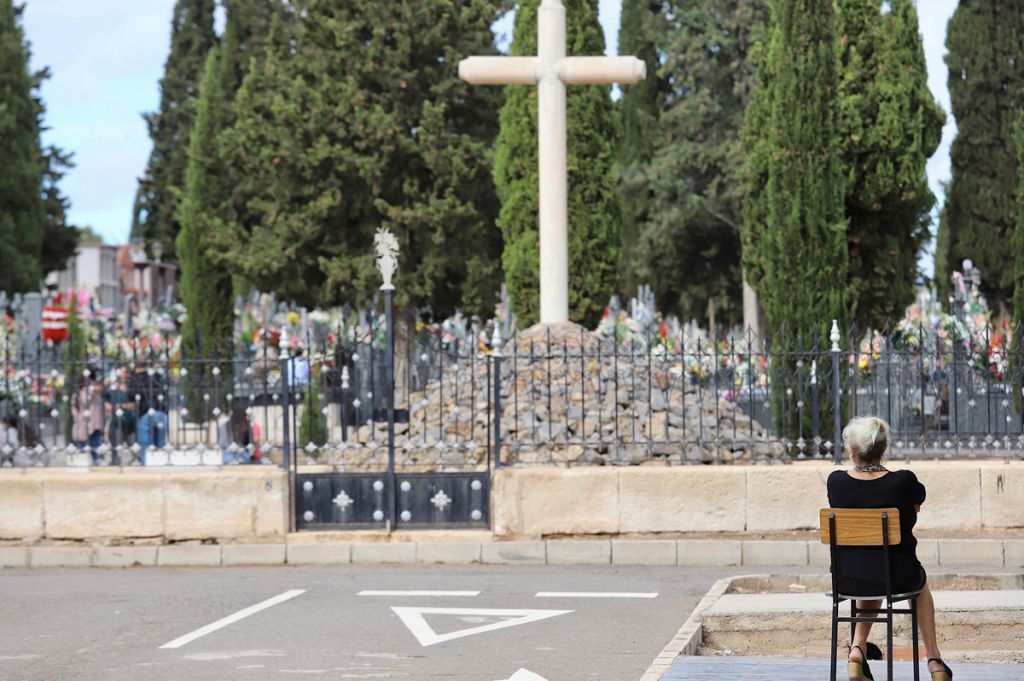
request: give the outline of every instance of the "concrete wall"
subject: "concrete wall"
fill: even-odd
[[[493,506],[494,532],[499,537],[537,538],[555,535],[721,532],[730,533],[777,533],[816,529],[819,509],[827,506],[826,479],[835,467],[821,463],[801,463],[790,466],[718,466],[589,468],[502,468],[495,473]],[[927,488],[928,498],[917,523],[921,530],[968,536],[986,529],[996,531],[1024,527],[1024,463],[1011,463],[957,462],[915,463],[910,467]]]
[[[565,537],[713,533],[776,534],[817,528],[818,509],[827,505],[824,480],[835,469],[829,464],[800,464],[789,466],[729,466],[558,468],[506,467],[495,472],[492,503],[495,539],[533,539]],[[222,470],[127,470],[0,469],[0,541],[151,539],[159,543],[213,538],[222,542],[272,542],[287,535],[287,478],[282,470],[268,467],[229,467]],[[936,537],[970,537],[985,530],[993,538],[1024,527],[1024,463],[941,462],[913,464],[913,470],[929,489],[918,527]]]
[[[287,534],[287,478],[282,470],[271,467],[233,467],[222,471],[104,470],[71,471],[59,469],[0,470],[0,540],[98,540],[108,538],[161,540],[165,542],[201,539],[244,541],[281,539]]]

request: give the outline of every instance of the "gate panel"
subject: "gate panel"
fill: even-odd
[[[489,477],[487,473],[432,472],[432,473],[397,474],[397,494],[398,500],[396,526],[401,528],[446,527],[468,527],[489,528]]]
[[[297,474],[295,487],[296,501],[296,525],[298,530],[336,529],[340,526],[348,528],[385,528],[387,512],[387,476],[383,473],[352,474],[348,473]]]

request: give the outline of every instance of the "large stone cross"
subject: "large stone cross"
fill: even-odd
[[[555,324],[568,321],[568,245],[566,84],[591,84],[634,83],[646,77],[646,63],[634,57],[566,57],[566,12],[561,0],[543,0],[538,13],[538,55],[534,57],[470,57],[460,61],[459,76],[468,83],[498,85],[519,84],[538,85],[539,201],[540,293],[540,321],[544,324]]]

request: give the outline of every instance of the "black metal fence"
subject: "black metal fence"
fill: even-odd
[[[491,465],[625,465],[660,460],[670,463],[786,462],[794,458],[834,458],[839,427],[852,415],[880,415],[893,426],[892,457],[1024,456],[1021,361],[1008,333],[991,330],[971,338],[925,330],[788,341],[778,336],[764,343],[750,334],[726,340],[658,334],[606,337],[582,331],[525,333],[504,340],[489,327],[456,338],[430,329],[397,339],[394,388],[396,468],[408,473],[488,470]],[[386,351],[375,334],[354,338],[306,337],[298,348],[284,342],[225,348],[209,357],[171,349],[173,343],[100,343],[75,359],[64,348],[37,341],[33,347],[5,345],[2,351],[0,461],[5,465],[221,465],[239,463],[325,466],[334,471],[382,470],[387,464]]]

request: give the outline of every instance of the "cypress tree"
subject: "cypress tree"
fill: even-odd
[[[960,3],[948,25],[946,63],[949,69],[948,84],[958,131],[951,150],[952,174],[946,205],[949,250],[945,257],[948,271],[958,270],[963,259],[970,258],[982,270],[981,289],[989,303],[1003,317],[1008,316],[1013,292],[1014,271],[1011,252],[1006,246],[1011,240],[1017,214],[1015,194],[1018,177],[1018,157],[1013,138],[1013,126],[1024,99],[1024,70],[1020,67],[1024,48],[1024,4],[1002,0],[973,0]]]
[[[0,0],[0,157],[3,167],[0,177],[0,289],[10,292],[37,290],[43,273],[39,261],[42,248],[44,212],[41,196],[42,177],[40,163],[39,127],[40,107],[32,92],[37,82],[29,69],[29,49],[21,24],[22,7],[15,7],[12,0]]]
[[[619,261],[621,213],[612,164],[615,156],[615,128],[609,86],[569,86],[567,96],[569,217],[568,238],[570,318],[588,326],[596,324],[615,286]],[[502,264],[515,315],[527,326],[537,321],[539,312],[538,178],[537,105],[535,86],[509,86],[501,117],[495,165],[495,181],[502,204],[498,222],[504,241]],[[567,53],[573,55],[599,55],[604,53],[604,38],[598,19],[597,4],[589,0],[567,0]],[[515,55],[537,55],[537,11],[541,0],[522,0],[517,8],[511,53]]]
[[[652,284],[661,308],[689,319],[707,320],[708,300],[713,299],[717,320],[731,326],[741,319],[740,230],[744,189],[741,174],[744,156],[740,135],[756,73],[751,52],[767,27],[770,12],[766,0],[705,0],[678,8],[671,14],[669,36],[662,49],[667,55],[660,79],[672,84],[658,126],[646,132],[657,150],[641,173],[651,208],[644,222],[637,259],[643,279]],[[645,194],[627,186],[627,195]]]
[[[211,48],[217,44],[213,23],[215,0],[177,0],[172,20],[171,49],[160,84],[161,99],[159,112],[144,115],[153,145],[144,176],[140,178],[133,218],[132,237],[142,237],[149,243],[161,241],[167,260],[175,261],[175,240],[180,227],[177,218],[180,195],[184,188],[190,134],[195,118],[196,102],[205,59]]]
[[[1013,262],[1013,279],[1012,320],[1014,327],[1010,352],[1010,380],[1016,383],[1012,391],[1015,397],[1015,408],[1019,411],[1024,393],[1021,389],[1024,385],[1024,329],[1024,111],[1020,111],[1014,127],[1014,139],[1018,156],[1018,184],[1016,201],[1017,207],[1016,221],[1011,246]]]
[[[225,261],[259,287],[276,290],[291,301],[311,306],[345,300],[355,302],[376,290],[380,282],[373,261],[373,235],[378,226],[392,228],[401,246],[398,288],[399,302],[429,304],[436,314],[447,314],[460,305],[472,313],[491,313],[500,276],[497,264],[501,236],[493,226],[498,207],[490,174],[490,150],[496,133],[501,91],[472,86],[457,79],[457,62],[468,54],[496,54],[491,26],[500,13],[502,0],[424,0],[414,3],[306,0],[294,3],[295,21],[275,20],[264,60],[247,74],[234,104],[239,118],[224,139],[239,180],[232,203],[233,229],[221,249]]]
[[[649,166],[659,141],[655,134],[661,127],[661,112],[670,88],[661,64],[669,37],[668,7],[663,0],[623,0],[618,43],[620,54],[634,55],[646,63],[647,77],[638,83],[624,87],[617,111],[620,136],[618,141],[617,158],[622,209],[621,236],[621,261],[619,286],[622,293],[631,295],[642,281],[638,262],[643,254],[636,249],[644,225],[652,212],[650,207],[654,201],[650,187]]]
[[[310,382],[303,400],[303,407],[300,419],[297,444],[301,448],[310,443],[320,446],[326,443],[328,438],[326,418],[322,410],[322,402],[320,397],[319,388],[321,377],[319,369],[312,369],[310,377]]]
[[[67,212],[71,203],[59,190],[59,182],[64,177],[66,170],[74,167],[71,155],[52,145],[44,149],[41,160],[43,169],[42,180],[43,222],[43,240],[40,253],[40,266],[43,273],[64,269],[68,261],[76,252],[80,237],[79,229],[67,223]]]
[[[215,247],[214,234],[224,229],[223,198],[227,190],[217,143],[223,106],[223,95],[218,67],[218,49],[213,47],[207,57],[200,88],[196,119],[189,144],[185,188],[178,210],[177,218],[181,226],[176,245],[180,268],[180,295],[188,314],[182,327],[182,350],[185,360],[203,360],[226,355],[233,331],[233,309],[231,272],[217,264],[211,252]],[[188,385],[197,386],[210,382],[209,372],[213,367],[204,363],[194,363]],[[207,420],[200,392],[194,390],[188,405],[194,420]]]
[[[849,266],[847,298],[855,324],[861,331],[897,322],[915,295],[918,254],[927,239],[935,198],[928,186],[925,165],[940,143],[945,116],[928,89],[925,59],[913,0],[890,0],[888,12],[883,12],[883,0],[838,0],[836,4],[839,29],[838,137],[842,141]]]
[[[826,336],[832,318],[844,324],[847,318],[846,291],[848,260],[843,213],[843,186],[835,114],[837,88],[834,13],[832,4],[809,0],[774,0],[771,30],[761,74],[761,93],[748,117],[748,138],[755,142],[747,177],[767,178],[765,187],[747,214],[748,245],[755,250],[748,256],[757,266],[757,287],[763,302],[769,328],[785,330],[784,345],[791,348],[800,336],[807,340],[820,331]]]

